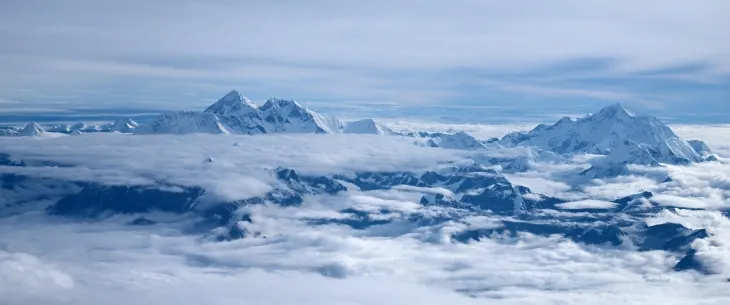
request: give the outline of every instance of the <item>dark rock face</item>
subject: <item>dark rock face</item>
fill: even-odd
[[[452,198],[448,197],[443,194],[430,194],[422,196],[419,202],[421,205],[428,206],[452,207],[461,208],[468,208],[470,207],[459,202]]]
[[[711,274],[712,272],[698,259],[696,255],[697,251],[691,248],[686,254],[673,268],[673,270],[678,271],[686,271],[691,270],[699,272],[703,274]]]
[[[362,230],[374,226],[386,224],[392,222],[392,220],[382,219],[376,219],[372,216],[389,212],[385,210],[380,211],[377,213],[373,213],[362,211],[355,209],[349,208],[339,212],[347,215],[347,218],[339,219],[314,219],[310,220],[310,224],[317,225],[338,224],[345,225],[357,230]]]
[[[115,213],[130,214],[144,213],[154,211],[181,213],[189,211],[204,192],[203,188],[189,187],[174,191],[166,191],[161,189],[136,186],[110,186],[88,185],[77,194],[63,198],[47,209],[51,214],[88,217],[98,216],[107,211]]]
[[[292,190],[297,193],[307,195],[321,194],[322,193],[333,194],[348,190],[343,184],[332,178],[321,176],[299,176],[293,169],[281,168],[278,168],[276,173],[278,180],[283,182]]]
[[[564,225],[542,222],[531,222],[503,221],[501,227],[486,229],[469,230],[455,234],[451,237],[458,241],[465,242],[472,240],[478,241],[483,238],[488,238],[494,235],[504,235],[505,233],[513,237],[520,233],[528,232],[536,235],[545,236],[559,234],[577,242],[588,244],[601,245],[610,245],[614,246],[622,244],[622,237],[626,235],[619,226],[601,225],[592,227],[588,226],[572,225]]]
[[[354,184],[363,190],[377,190],[388,189],[397,185],[402,185],[422,187],[428,186],[425,182],[421,181],[415,174],[406,172],[364,172],[362,173],[358,173],[354,179],[348,178],[349,177],[337,176],[341,179]]]
[[[21,206],[28,203],[32,203],[40,201],[57,199],[77,192],[81,189],[76,184],[69,182],[60,180],[30,177],[12,173],[0,174],[0,208],[13,207]]]
[[[147,226],[156,224],[158,222],[156,222],[145,217],[139,217],[133,220],[134,221],[129,222],[129,225],[138,226]]]
[[[465,208],[473,208],[481,210],[488,210],[501,215],[510,215],[533,209],[551,207],[564,201],[554,198],[535,194],[528,188],[511,184],[504,176],[493,170],[480,165],[467,166],[451,168],[445,172],[428,171],[420,175],[407,172],[367,172],[359,173],[352,177],[338,176],[338,179],[352,183],[366,191],[387,189],[400,185],[429,188],[437,187],[448,189],[457,194],[462,194],[460,200],[446,199],[442,197],[434,198],[423,196],[422,203],[441,205],[449,207],[458,206]],[[528,198],[523,198],[524,195],[533,195]]]
[[[688,229],[679,224],[673,223],[665,223],[645,228],[644,233],[645,237],[642,241],[641,250],[662,250],[676,252],[687,251],[694,240],[710,237],[704,229],[698,230],[694,230]]]
[[[10,155],[6,154],[0,153],[0,166],[14,166],[15,162],[12,161],[10,157]]]
[[[673,252],[687,251],[694,240],[709,237],[704,230],[694,230],[688,229],[678,224],[668,223],[648,227],[642,223],[637,231],[635,223],[605,223],[596,225],[583,223],[567,224],[569,225],[553,222],[537,222],[503,221],[502,226],[488,229],[467,230],[453,235],[454,239],[463,242],[487,238],[495,234],[502,235],[506,233],[514,237],[521,232],[527,232],[537,235],[546,236],[558,234],[579,243],[616,246],[628,241],[638,246],[641,251],[662,250]]]

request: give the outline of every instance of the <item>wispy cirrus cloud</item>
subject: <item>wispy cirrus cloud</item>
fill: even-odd
[[[526,0],[507,2],[467,0],[447,3],[431,1],[370,1],[367,5],[350,2],[331,3],[203,1],[128,1],[124,2],[75,0],[61,4],[53,1],[12,1],[6,1],[0,16],[0,39],[11,42],[0,47],[0,97],[17,99],[30,106],[42,108],[50,101],[64,100],[82,105],[94,104],[103,107],[120,104],[170,109],[211,99],[236,87],[257,101],[276,94],[329,105],[345,104],[470,105],[476,102],[524,107],[549,104],[574,104],[574,100],[564,101],[566,95],[587,100],[610,100],[665,108],[674,112],[701,97],[710,109],[728,110],[720,101],[728,89],[730,48],[723,29],[728,27],[728,4],[722,0],[666,1],[659,5],[651,1],[617,2],[564,0],[549,5]],[[465,68],[511,86],[482,86]],[[552,75],[561,81],[552,84],[534,83],[534,78]],[[588,58],[602,60],[605,64],[573,69]],[[689,84],[711,80],[709,88],[690,88]],[[87,94],[90,88],[110,93],[103,96]],[[615,83],[628,78],[640,87]],[[678,83],[682,84],[680,92],[666,92]],[[541,102],[528,98],[539,92]],[[405,113],[418,114],[414,109],[402,109]],[[594,76],[589,80],[582,77],[587,72]]]

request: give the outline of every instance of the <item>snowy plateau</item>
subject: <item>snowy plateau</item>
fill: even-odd
[[[125,117],[111,123],[43,126],[35,123],[0,127],[0,271],[0,304],[150,304],[162,295],[169,304],[351,304],[353,294],[360,304],[648,304],[730,304],[730,165],[729,128],[724,126],[679,126],[676,131],[653,117],[633,114],[617,103],[580,118],[564,118],[551,125],[541,124],[528,131],[513,131],[482,137],[463,131],[417,130],[371,119],[348,121],[311,111],[296,101],[272,98],[259,107],[234,89],[204,110],[169,112],[143,123]],[[275,287],[277,294],[262,293]]]

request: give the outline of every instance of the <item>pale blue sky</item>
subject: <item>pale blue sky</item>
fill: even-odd
[[[492,1],[478,0],[452,1],[292,1],[172,0],[142,1],[69,0],[65,1],[3,0],[0,11],[0,116],[24,119],[44,114],[135,113],[177,109],[201,109],[234,87],[257,102],[271,96],[297,99],[314,110],[352,117],[391,117],[414,116],[449,121],[551,120],[558,116],[592,111],[618,101],[637,111],[655,114],[671,121],[730,122],[730,0],[679,1],[621,0]]]

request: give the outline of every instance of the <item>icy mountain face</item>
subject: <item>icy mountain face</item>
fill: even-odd
[[[224,126],[232,132],[243,134],[284,133],[341,133],[343,126],[342,122],[337,119],[327,117],[301,106],[298,102],[291,100],[276,99],[274,98],[267,100],[263,106],[259,107],[246,98],[242,97],[238,91],[233,90],[205,110],[204,112],[214,114],[219,117]]]
[[[440,136],[440,137],[429,140],[428,144],[433,147],[439,147],[447,149],[454,149],[471,150],[484,149],[485,145],[481,142],[472,136],[462,131],[457,133],[451,134],[445,134]]]
[[[391,135],[395,133],[392,130],[375,120],[371,119],[364,119],[347,123],[343,131],[344,133],[351,134],[364,134],[387,135]]]
[[[222,134],[228,134],[228,132],[216,115],[209,113],[205,113],[186,111],[180,111],[178,112],[170,112],[162,114],[153,121],[146,124],[142,125],[135,129],[134,134],[182,134],[199,133]]]
[[[690,145],[695,151],[704,157],[709,157],[712,153],[711,149],[702,141],[698,140],[689,140],[687,141]]]
[[[236,90],[233,90],[206,109],[203,113],[210,113],[216,115],[227,129],[234,133],[245,134],[256,134],[267,133],[266,129],[257,106],[248,99],[244,97]]]
[[[513,146],[528,140],[530,139],[530,135],[526,132],[522,131],[518,131],[516,132],[512,132],[506,135],[501,139],[496,142],[498,143],[505,146]]]
[[[113,131],[125,133],[132,133],[139,125],[139,124],[130,118],[123,118],[125,119],[120,119],[116,121],[109,127],[109,131]]]
[[[46,131],[50,132],[61,133],[67,134],[70,133],[70,126],[65,124],[60,124],[62,125],[56,125],[49,127]]]
[[[78,123],[72,125],[68,127],[69,133],[73,133],[79,131],[83,132],[86,128],[87,130],[87,126],[86,124],[82,122],[78,122]]]
[[[600,154],[604,155],[609,154],[615,149],[626,150],[625,141],[646,146],[631,149],[640,150],[647,148],[658,151],[657,161],[675,164],[683,164],[703,161],[702,157],[696,152],[688,142],[681,139],[667,126],[655,118],[644,116],[636,116],[630,113],[620,103],[605,108],[595,114],[576,120],[565,117],[552,126],[541,125],[526,133],[519,133],[511,134],[502,139],[502,143],[519,145],[534,146],[563,154],[584,153]],[[622,152],[614,155],[619,156]]]
[[[259,109],[257,106],[247,98],[243,97],[237,90],[232,90],[213,104],[203,111],[207,113],[213,113],[219,117],[240,116],[244,116],[250,113],[255,112]]]
[[[267,132],[299,133],[341,133],[344,124],[338,119],[327,117],[303,107],[297,101],[273,98],[268,100],[259,109],[264,120]]]
[[[673,161],[665,158],[659,150],[646,144],[639,144],[626,140],[613,148],[609,154],[602,158],[597,160],[589,169],[580,174],[586,176],[595,178],[602,177],[609,177],[621,175],[627,173],[629,164],[649,166],[660,166],[661,163],[673,163],[668,161]]]
[[[34,122],[30,122],[22,129],[16,134],[19,136],[38,136],[44,134],[44,130],[36,123]]]

